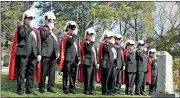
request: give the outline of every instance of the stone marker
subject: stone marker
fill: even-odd
[[[151,97],[154,98],[175,98],[176,97],[175,94],[152,94]]]
[[[157,57],[157,63],[159,75],[158,77],[157,88],[157,93],[165,93],[172,94],[173,92],[173,69],[172,71],[173,59],[172,57],[168,52],[164,51],[157,51],[156,55]]]

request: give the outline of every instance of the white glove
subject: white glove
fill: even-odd
[[[81,62],[79,60],[78,64],[79,66]]]
[[[95,42],[95,36],[93,34],[91,41],[94,42]]]
[[[87,41],[88,45],[90,42],[91,41]]]
[[[58,59],[60,55],[59,52],[56,59]]]
[[[114,68],[117,69],[117,68],[118,67]]]
[[[101,65],[97,64],[96,65],[96,69],[99,69],[99,66]]]
[[[136,49],[134,47],[133,52],[136,52]]]
[[[123,70],[125,70],[125,66],[123,66]]]
[[[42,56],[40,55],[37,56],[37,61],[39,62],[41,60]]]

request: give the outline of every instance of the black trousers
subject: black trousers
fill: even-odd
[[[143,94],[143,89],[142,89],[144,78],[144,73],[146,72],[137,72],[136,77],[136,83],[135,94]]]
[[[101,81],[102,89],[102,93],[113,93],[114,92],[114,88],[115,74],[115,68],[113,67],[111,68],[102,68],[102,83]]]
[[[56,66],[57,61],[56,60],[55,56],[50,56],[52,57],[42,57],[41,64],[42,64],[41,71],[42,71],[41,74],[41,78],[39,84],[39,89],[45,89],[45,84],[47,74],[48,76],[48,84],[47,89],[52,89],[54,87],[55,81],[55,71],[57,67]]]
[[[62,87],[63,91],[68,91],[68,85],[67,87],[68,80],[69,78],[69,91],[74,91],[75,89],[75,84],[77,76],[77,64],[74,62],[65,61],[64,64],[62,71],[63,73],[63,89]]]
[[[94,91],[95,85],[94,87],[95,83],[95,75],[96,71],[95,73],[96,70],[95,65],[91,66],[87,65],[83,65],[84,67],[84,92],[90,92]]]
[[[150,86],[149,87],[149,93],[151,94],[152,93],[156,93],[157,83],[157,77],[159,76],[152,76],[152,81]]]
[[[146,88],[146,82],[147,76],[147,72],[145,72],[144,75],[142,88],[143,92],[147,91],[145,90]]]
[[[16,62],[18,70],[17,84],[18,88],[17,87],[17,92],[23,92],[24,90],[24,84],[26,88],[26,90],[27,93],[31,93],[33,92],[34,76],[35,71],[37,63],[37,61],[36,57],[35,57],[31,55],[29,57],[21,56],[17,56],[16,59],[17,59]],[[26,83],[25,81],[26,78]]]
[[[132,93],[133,91],[135,82],[136,72],[126,72],[125,75],[126,85],[126,89],[125,94],[127,94],[127,95]]]
[[[122,74],[122,70],[118,69],[116,69],[116,70],[115,74],[116,72],[115,77],[115,90],[116,92],[120,92],[121,86],[121,82]]]

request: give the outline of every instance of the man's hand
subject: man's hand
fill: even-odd
[[[101,65],[97,64],[96,67],[96,69],[99,69],[99,66]]]
[[[87,41],[88,45],[90,42],[91,41]]]
[[[59,52],[56,59],[58,59],[60,55]]]
[[[78,64],[79,66],[81,62],[79,60]]]
[[[38,62],[41,61],[42,56],[40,54],[39,56],[38,54],[37,59]]]
[[[72,38],[71,34],[69,37],[70,38]]]

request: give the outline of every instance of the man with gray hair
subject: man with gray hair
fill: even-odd
[[[39,84],[39,91],[40,93],[44,93],[45,91],[45,85],[46,77],[48,74],[48,82],[47,91],[52,93],[56,93],[54,88],[55,82],[55,72],[56,68],[57,60],[59,57],[59,50],[57,38],[55,34],[54,25],[55,20],[56,18],[53,12],[49,11],[44,14],[44,19],[45,25],[40,27],[39,26],[39,31],[41,38],[42,55],[42,59],[41,61],[42,65],[41,70],[41,78]]]

